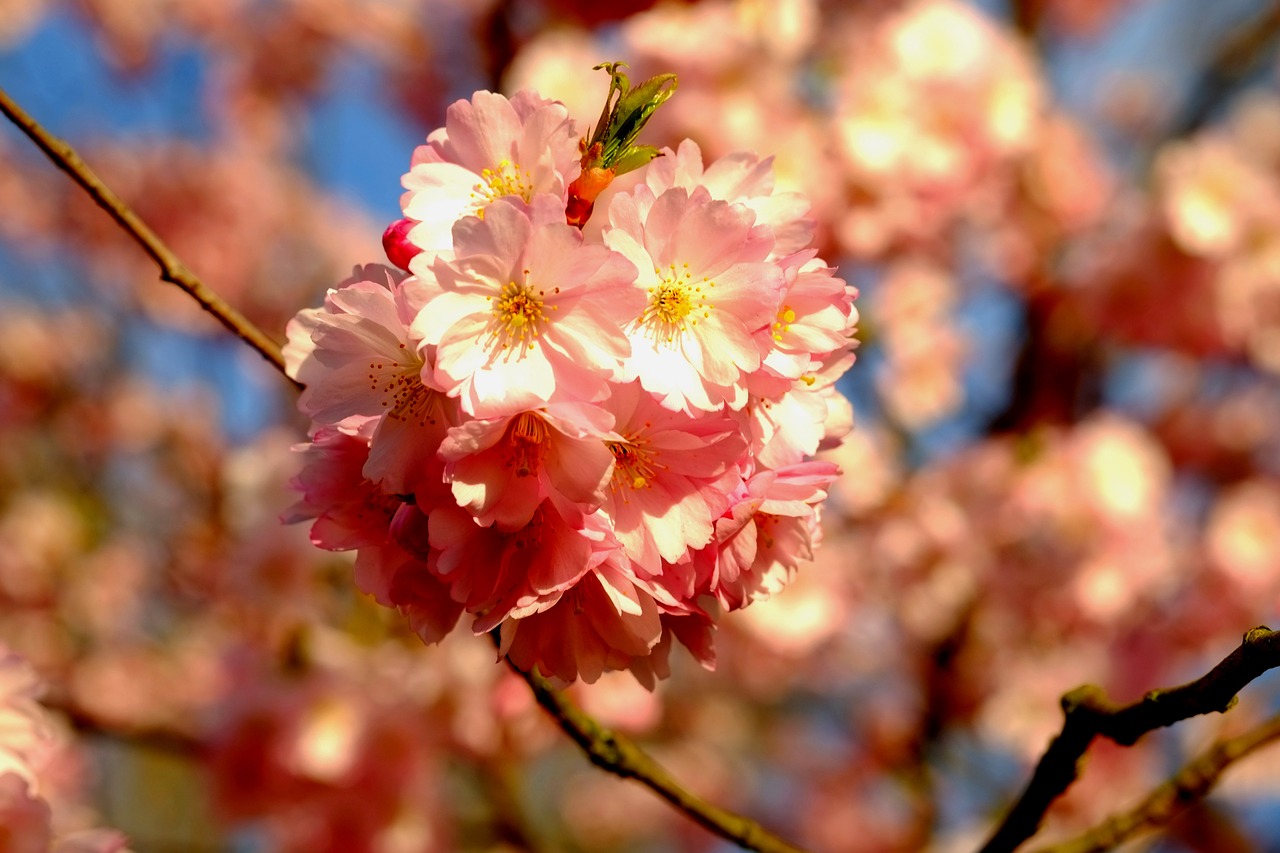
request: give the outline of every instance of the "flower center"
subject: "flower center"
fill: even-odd
[[[775,515],[762,512],[756,512],[753,517],[757,527],[758,541],[767,549],[773,549],[776,544],[776,532],[774,528],[778,525],[779,518]]]
[[[508,429],[506,440],[508,449],[507,466],[513,468],[517,476],[524,477],[533,475],[538,471],[544,454],[547,435],[546,421],[534,414],[526,412],[518,415],[513,419]]]
[[[421,426],[434,425],[441,416],[438,393],[424,384],[421,379],[422,361],[407,357],[405,362],[369,362],[370,389],[382,395],[381,407],[387,410],[389,417]],[[407,345],[401,344],[401,349],[407,351]]]
[[[634,439],[620,441],[609,441],[606,445],[615,458],[615,465],[612,476],[611,486],[615,491],[621,488],[637,490],[647,487],[652,481],[660,467],[656,462],[657,453],[647,449]]]
[[[494,303],[493,312],[494,324],[491,328],[490,342],[499,342],[502,349],[509,349],[514,343],[517,348],[534,349],[534,340],[540,336],[540,328],[548,319],[544,309],[545,290],[535,288],[527,282],[528,271],[525,270],[526,281],[522,283],[511,281],[504,286],[496,299],[489,297]],[[549,310],[554,311],[558,306],[550,306]]]
[[[482,181],[475,184],[471,194],[472,204],[478,217],[483,219],[485,208],[495,200],[504,196],[513,195],[518,196],[527,202],[531,201],[533,193],[533,185],[531,176],[517,165],[504,158],[494,169],[484,168],[480,174]]]
[[[638,325],[647,329],[654,338],[671,342],[688,326],[696,326],[699,316],[708,317],[713,304],[707,300],[705,291],[716,285],[706,277],[695,283],[686,263],[678,269],[673,262],[659,284],[648,289],[649,302],[637,320]],[[655,269],[655,273],[662,275],[661,270]]]

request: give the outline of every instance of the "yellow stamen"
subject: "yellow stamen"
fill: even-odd
[[[650,296],[648,304],[637,319],[637,325],[646,329],[657,340],[672,342],[688,327],[697,326],[697,312],[705,319],[709,317],[714,304],[708,301],[703,291],[703,283],[709,288],[716,286],[705,278],[695,286],[687,264],[682,264],[679,270],[673,262],[665,275],[657,268],[654,273],[662,276],[660,283],[648,289]]]
[[[789,326],[795,321],[797,315],[793,309],[788,305],[784,305],[778,312],[777,319],[773,325],[774,330],[772,334],[773,339],[780,341],[783,339],[783,334],[789,330]]]
[[[611,486],[614,491],[621,489],[639,490],[647,487],[661,466],[656,463],[658,453],[647,448],[645,441],[632,438],[628,440],[605,442],[614,457],[615,463]]]
[[[507,442],[509,453],[509,467],[513,467],[517,476],[523,477],[535,474],[539,469],[544,452],[547,435],[547,428],[545,420],[532,413],[526,412],[516,415],[508,429]]]
[[[533,191],[532,178],[518,165],[504,158],[494,169],[484,168],[480,174],[482,181],[475,184],[471,194],[472,204],[477,216],[483,220],[485,209],[496,199],[510,195],[518,196],[527,202],[532,199]]]
[[[370,362],[368,378],[370,382],[370,390],[378,393],[383,397],[381,404],[391,418],[423,427],[436,424],[442,416],[439,394],[422,383],[421,376],[422,362],[410,358],[402,362]]]
[[[545,291],[536,289],[526,281],[522,283],[512,281],[503,287],[493,306],[493,321],[490,326],[489,343],[496,343],[503,349],[509,349],[514,343],[518,349],[532,349],[547,320],[544,310],[543,296]]]

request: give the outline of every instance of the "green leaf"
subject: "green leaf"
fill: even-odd
[[[655,146],[642,145],[640,146],[633,146],[625,153],[617,159],[612,167],[616,175],[621,175],[642,167],[662,154]]]
[[[628,77],[621,69],[626,66],[622,61],[598,64],[595,69],[608,71],[611,76],[610,87],[601,116],[588,142],[587,151],[599,146],[598,155],[583,165],[612,169],[618,174],[636,169],[658,156],[657,150],[650,146],[636,146],[634,141],[656,109],[674,94],[677,84],[677,75],[669,73],[655,76],[632,88]]]

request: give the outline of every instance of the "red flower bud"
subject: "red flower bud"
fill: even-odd
[[[566,209],[566,217],[569,224],[582,228],[590,217],[596,199],[611,183],[615,176],[614,169],[595,167],[584,168],[580,175],[569,185]]]
[[[408,236],[410,230],[418,223],[413,219],[400,219],[387,227],[382,236],[382,242],[384,250],[389,260],[396,266],[407,271],[411,259],[423,250],[409,241]]]

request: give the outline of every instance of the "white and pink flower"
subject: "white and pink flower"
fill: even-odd
[[[54,853],[127,853],[125,837],[115,830],[97,828],[66,832],[59,830],[68,815],[82,808],[79,804],[62,800],[69,791],[59,790],[57,765],[71,747],[67,733],[60,730],[54,717],[36,701],[46,687],[28,661],[0,644],[0,851],[34,851]]]
[[[789,581],[800,561],[812,559],[812,551],[818,531],[818,505],[825,499],[827,488],[840,471],[830,462],[812,461],[777,470],[763,470],[747,480],[727,513],[716,522],[716,543],[698,558],[706,571],[702,581],[706,592],[715,596],[730,611],[774,594]]]
[[[604,410],[579,404],[553,404],[543,409],[489,420],[472,420],[452,430],[441,449],[456,502],[470,511],[480,525],[498,524],[503,530],[515,530],[528,525],[542,500],[551,499],[566,517],[584,516],[597,508],[604,499],[604,487],[609,481],[614,457],[605,441],[613,420]]]
[[[538,194],[547,194],[564,204],[566,187],[580,169],[577,138],[565,107],[526,89],[511,98],[485,91],[476,92],[470,101],[460,100],[448,107],[445,127],[430,134],[413,155],[410,171],[402,178],[406,191],[400,201],[406,217],[412,224],[404,238],[428,260],[453,248],[453,226],[466,215],[484,217],[490,204],[501,198],[511,198],[528,203]],[[392,235],[398,258],[412,264],[413,251],[402,246],[402,238]]]
[[[502,201],[489,206],[485,219],[463,219],[455,228],[456,258],[436,261],[420,278],[428,299],[412,325],[423,343],[438,348],[433,379],[451,396],[457,397],[464,412],[475,417],[497,417],[555,402],[593,402],[608,396],[608,382],[621,374],[631,348],[622,326],[638,314],[644,298],[634,290],[635,267],[622,256],[601,245],[585,243],[580,232],[563,221],[563,210],[540,201],[527,208]]]
[[[744,204],[756,214],[756,221],[773,229],[775,245],[772,250],[775,256],[782,256],[803,250],[812,243],[815,223],[808,216],[810,204],[803,194],[794,192],[774,193],[773,157],[761,158],[752,152],[737,152],[724,156],[704,168],[700,147],[693,140],[685,139],[676,151],[664,150],[665,156],[654,161],[647,171],[644,182],[656,196],[673,187],[682,187],[691,193],[699,187],[705,188],[713,199]]]
[[[519,619],[550,607],[608,553],[600,547],[602,533],[573,527],[548,501],[539,505],[528,525],[509,533],[495,526],[479,527],[463,508],[438,510],[430,519],[430,544],[433,550],[432,572],[450,587],[452,597],[477,617],[473,626],[476,633],[487,632],[509,618]]]
[[[616,438],[607,445],[615,461],[603,511],[607,515],[624,553],[648,576],[660,575],[662,562],[674,563],[683,560],[690,549],[700,548],[711,540],[714,520],[727,508],[728,495],[741,481],[738,465],[744,458],[746,443],[735,419],[718,412],[696,418],[666,409],[636,383],[617,387],[607,405],[616,418]]]
[[[712,199],[706,189],[673,188],[656,197],[642,186],[632,194],[616,196],[609,209],[610,227],[604,232],[605,243],[627,257],[640,271],[635,285],[647,302],[626,327],[632,350],[625,378],[637,378],[670,409],[691,412],[743,407],[747,399],[741,377],[761,367],[761,352],[755,336],[774,321],[784,285],[782,269],[766,260],[774,245],[772,229],[755,225],[755,214],[746,206]]]

